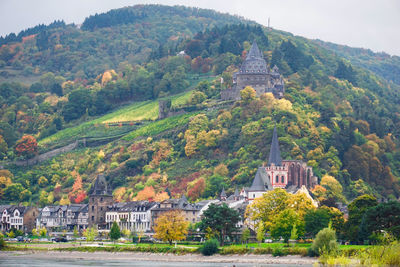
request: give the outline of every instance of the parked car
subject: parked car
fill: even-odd
[[[56,242],[68,242],[67,238],[65,237],[55,237],[51,239],[53,240],[51,241]]]

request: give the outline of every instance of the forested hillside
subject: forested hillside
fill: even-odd
[[[30,158],[59,144],[66,144],[90,134],[99,138],[117,134],[121,137],[109,143],[83,147],[34,166],[18,167],[10,164],[0,171],[0,196],[2,202],[33,202],[41,205],[88,201],[86,195],[95,176],[101,172],[105,173],[117,201],[150,199],[159,200],[184,194],[191,200],[214,197],[224,188],[229,194],[237,187],[249,186],[258,167],[267,160],[273,127],[277,126],[283,159],[303,159],[313,168],[315,173],[323,183],[311,191],[321,201],[333,206],[337,201],[345,202],[365,193],[370,193],[382,198],[398,198],[400,194],[399,105],[399,86],[389,81],[378,71],[365,69],[341,57],[331,50],[317,42],[247,22],[242,19],[210,11],[177,7],[151,6],[137,6],[88,17],[79,30],[73,25],[62,25],[58,28],[47,29],[49,46],[34,57],[22,41],[6,38],[1,50],[19,47],[24,48],[4,63],[6,71],[17,59],[24,68],[29,66],[38,68],[38,73],[52,71],[39,76],[38,81],[30,85],[22,82],[0,84],[1,119],[0,130],[0,157],[5,161]],[[277,100],[269,93],[256,98],[253,89],[248,88],[242,92],[242,100],[235,103],[220,102],[220,91],[231,86],[232,76],[244,59],[253,40],[257,41],[268,63],[278,66],[285,79],[286,94],[283,99]],[[159,98],[172,100],[173,109],[186,112],[161,120],[154,120],[158,110],[156,102]],[[59,61],[59,67],[45,65],[60,54],[55,47],[58,43],[67,59]],[[36,50],[38,35],[30,37]],[[66,64],[75,55],[77,62]],[[120,121],[131,121],[132,125],[123,125]],[[158,14],[149,18],[148,13]]]
[[[392,56],[388,54],[383,52],[375,53],[369,49],[357,48],[353,48],[348,46],[342,45],[316,40],[315,42],[320,45],[329,49],[335,52],[340,56],[345,58],[355,65],[370,70],[389,81],[400,85],[400,56]]]

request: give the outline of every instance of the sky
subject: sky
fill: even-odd
[[[389,54],[400,56],[400,0],[394,0],[185,0],[141,0],[10,0],[0,0],[0,35],[3,36],[12,32],[17,33],[21,30],[43,23],[48,24],[55,20],[63,20],[67,23],[81,24],[87,16],[107,11],[111,9],[138,4],[156,4],[192,6],[217,10],[221,12],[239,15],[265,25],[270,17],[270,25],[274,28],[312,39],[317,39],[357,47],[368,48],[376,52],[384,51]]]

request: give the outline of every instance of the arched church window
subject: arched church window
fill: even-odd
[[[281,183],[285,183],[285,177],[283,175],[281,178]]]

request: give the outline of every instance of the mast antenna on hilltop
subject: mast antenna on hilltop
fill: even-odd
[[[268,29],[271,29],[270,24],[270,17],[268,17]]]

